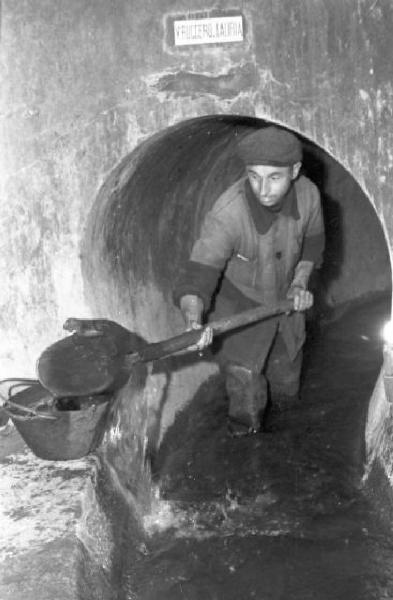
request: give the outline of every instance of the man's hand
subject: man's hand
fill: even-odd
[[[310,261],[300,261],[296,267],[294,277],[287,294],[287,299],[293,299],[294,303],[294,311],[304,311],[312,307],[314,301],[313,294],[307,290],[308,283],[314,264]]]
[[[297,286],[291,286],[287,294],[287,299],[293,299],[294,303],[294,310],[299,312],[304,311],[312,307],[314,299],[313,294],[309,291]]]
[[[201,336],[199,340],[195,345],[196,346],[191,346],[187,349],[191,351],[196,350],[200,353],[208,346],[212,343],[213,337],[213,330],[211,327],[207,326],[202,330]]]
[[[194,329],[201,329],[201,336],[198,342],[194,345],[186,349],[186,352],[195,351],[201,352],[206,347],[211,344],[213,337],[213,329],[207,326],[202,330],[203,300],[197,296],[189,294],[182,297],[180,301],[180,306],[186,325],[186,330],[188,331]]]

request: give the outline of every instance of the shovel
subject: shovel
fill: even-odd
[[[72,335],[58,341],[46,348],[37,361],[37,376],[42,385],[56,397],[83,396],[113,391],[123,386],[130,376],[133,366],[137,364],[158,360],[188,349],[192,351],[201,338],[203,329],[187,331],[179,335],[160,342],[147,344],[140,337],[113,321],[102,319],[84,319],[69,318],[64,325],[64,329],[71,331]],[[293,300],[284,300],[273,307],[261,306],[209,323],[214,336],[279,314],[290,313],[293,309]]]

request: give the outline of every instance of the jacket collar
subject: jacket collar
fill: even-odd
[[[258,233],[263,234],[267,233],[274,221],[281,215],[291,217],[297,221],[300,217],[298,210],[297,196],[294,182],[291,186],[282,201],[282,207],[280,211],[274,212],[265,207],[258,201],[253,192],[247,177],[244,183],[244,189],[245,197]]]

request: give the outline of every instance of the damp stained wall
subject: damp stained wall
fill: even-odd
[[[91,212],[104,187],[113,184],[113,173],[134,150],[171,126],[207,115],[233,115],[277,122],[293,129],[326,150],[352,174],[375,208],[391,251],[393,232],[391,193],[393,178],[393,134],[392,130],[393,90],[392,42],[393,8],[389,0],[348,0],[339,3],[332,0],[247,0],[209,4],[200,0],[67,0],[3,0],[1,6],[1,86],[0,221],[2,248],[0,259],[0,332],[0,377],[34,376],[36,358],[47,345],[62,335],[62,322],[69,316],[110,316],[153,341],[178,330],[182,322],[153,281],[148,286],[136,282],[129,297],[102,284],[93,299],[90,287],[86,297],[81,265],[81,253]],[[216,15],[227,11],[244,15],[245,39],[241,43],[175,48],[171,43],[171,28],[175,17]],[[378,443],[390,444],[383,425],[391,413],[381,386],[377,386],[371,409],[371,423],[367,441],[378,459]],[[168,423],[207,373],[203,366],[180,377],[166,416]],[[164,383],[150,385],[146,392],[153,405]],[[111,302],[112,315],[101,314]],[[124,178],[132,167],[130,162],[123,172]],[[185,391],[180,399],[176,389]]]

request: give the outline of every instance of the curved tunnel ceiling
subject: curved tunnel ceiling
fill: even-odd
[[[94,310],[106,311],[105,304],[114,301],[95,293],[98,288],[111,287],[115,281],[118,290],[129,283],[131,273],[134,281],[154,284],[169,299],[179,267],[188,255],[204,214],[223,190],[239,177],[243,168],[234,151],[236,139],[254,128],[270,124],[261,120],[244,117],[216,115],[199,118],[184,122],[160,132],[143,143],[114,170],[102,188],[90,215],[83,247],[82,261],[88,299]],[[352,176],[325,151],[304,138],[304,173],[318,185],[322,196],[327,238],[325,260],[320,279],[325,300],[330,306],[377,291],[389,290],[391,281],[390,264],[386,243],[379,220],[370,202]]]

